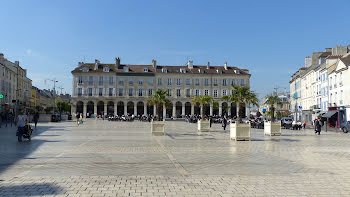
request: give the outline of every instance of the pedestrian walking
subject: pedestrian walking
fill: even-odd
[[[318,134],[319,136],[321,131],[322,125],[322,121],[321,123],[319,116],[315,121],[315,134],[319,133]]]
[[[209,119],[210,125],[210,129],[212,126],[213,120],[211,116]]]
[[[304,131],[306,127],[306,121],[304,121],[303,126]]]
[[[80,114],[78,113],[76,113],[76,118],[77,124],[79,127],[79,124]]]
[[[225,130],[226,130],[227,122],[227,120],[225,116],[224,117],[222,121],[224,122],[222,122],[222,126],[224,129]]]
[[[28,116],[26,115],[25,114],[23,110],[22,110],[18,116],[16,122],[17,122],[18,132],[18,141],[21,142],[22,142],[22,136],[25,131],[25,127],[28,123]]]
[[[39,113],[37,112],[36,111],[33,118],[35,125],[35,129],[37,126],[37,125],[39,117]]]

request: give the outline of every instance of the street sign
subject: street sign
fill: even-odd
[[[267,109],[263,108],[262,112],[266,112],[266,110]]]
[[[299,106],[299,109],[302,109],[302,106]]]
[[[4,95],[2,94],[0,94],[0,99],[4,98]]]

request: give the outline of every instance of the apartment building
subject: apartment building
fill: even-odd
[[[242,69],[230,66],[226,63],[222,66],[212,66],[209,61],[207,65],[194,65],[192,60],[181,66],[157,65],[156,60],[152,60],[152,64],[148,65],[138,65],[120,64],[120,59],[117,57],[114,64],[103,64],[97,60],[93,63],[85,63],[79,62],[77,67],[72,71],[73,77],[72,113],[82,113],[87,117],[99,115],[125,115],[129,114],[140,115],[155,115],[156,107],[148,104],[147,100],[156,90],[160,89],[167,90],[172,103],[169,107],[162,106],[163,117],[182,117],[186,115],[200,114],[200,105],[191,103],[192,96],[209,95],[218,101],[219,105],[217,110],[213,105],[208,106],[207,115],[222,115],[237,116],[237,103],[228,103],[221,101],[221,97],[232,93],[231,89],[231,85],[250,86],[250,75],[247,69]],[[249,108],[247,105],[246,114],[249,115]]]

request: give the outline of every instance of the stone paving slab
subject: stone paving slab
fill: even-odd
[[[114,122],[90,120],[77,127],[74,122],[68,122],[39,124],[31,142],[18,143],[14,134],[15,128],[0,128],[0,196],[350,196],[350,136],[339,132],[322,132],[320,136],[314,134],[312,130],[303,130],[299,131],[283,130],[282,136],[263,136],[263,130],[251,129],[252,141],[239,142],[229,141],[229,131],[223,131],[220,125],[214,125],[211,132],[203,133],[196,133],[196,125],[182,122],[166,122],[166,136],[151,136],[149,122]]]

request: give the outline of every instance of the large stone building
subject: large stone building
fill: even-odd
[[[5,95],[1,100],[1,109],[0,111],[15,110],[15,105],[17,100],[17,107],[22,108],[32,108],[31,97],[31,90],[32,82],[27,76],[27,70],[22,68],[19,64],[19,61],[12,62],[6,59],[2,53],[0,53],[0,82],[1,94]]]
[[[120,64],[120,59],[117,57],[114,64],[103,64],[96,60],[95,63],[85,63],[79,62],[78,66],[72,71],[73,77],[72,113],[83,113],[87,117],[93,115],[125,115],[130,114],[141,115],[154,114],[155,110],[155,106],[149,106],[147,102],[149,96],[159,89],[167,90],[173,105],[167,107],[163,106],[162,113],[164,117],[180,117],[186,115],[200,114],[200,108],[199,104],[191,104],[192,96],[206,95],[210,95],[218,101],[218,106],[211,105],[206,111],[208,115],[224,115],[222,114],[237,116],[237,104],[233,103],[228,103],[221,101],[221,96],[232,94],[231,85],[250,86],[250,75],[247,70],[228,66],[226,62],[224,66],[211,66],[209,61],[207,65],[193,65],[193,61],[188,61],[186,65],[182,66],[166,66],[158,65],[154,59],[150,65],[134,65]],[[248,106],[245,114],[249,114]]]
[[[314,119],[321,116],[325,119],[328,119],[329,126],[341,128],[342,123],[350,120],[350,107],[346,92],[349,86],[343,85],[346,83],[344,79],[349,78],[348,68],[349,60],[350,46],[342,46],[340,45],[332,48],[326,48],[324,52],[314,52],[311,57],[305,57],[305,66],[292,75],[290,83],[291,101],[291,111],[295,119],[300,121],[304,121],[308,124],[311,124]],[[339,82],[341,78],[341,83]]]

